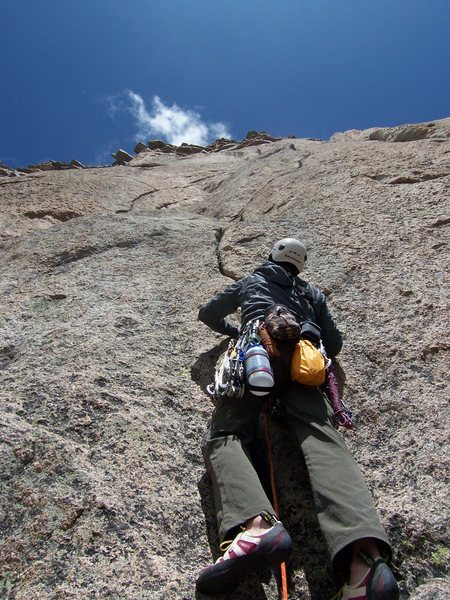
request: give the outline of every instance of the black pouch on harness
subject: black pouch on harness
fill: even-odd
[[[302,339],[306,339],[312,342],[316,347],[320,347],[321,333],[321,328],[313,322],[309,321],[304,321],[301,326],[300,336]]]

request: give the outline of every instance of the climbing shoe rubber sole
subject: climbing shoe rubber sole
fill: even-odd
[[[202,570],[196,582],[196,587],[199,592],[207,594],[229,593],[250,573],[265,567],[275,567],[288,559],[292,549],[292,541],[288,533],[281,524],[277,523],[261,540],[255,550],[243,556],[227,559],[209,566]]]

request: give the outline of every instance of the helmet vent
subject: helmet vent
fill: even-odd
[[[306,248],[300,241],[293,238],[284,238],[277,241],[274,245],[271,255],[272,260],[276,262],[287,262],[292,264],[297,270],[299,272],[303,270],[306,258]]]

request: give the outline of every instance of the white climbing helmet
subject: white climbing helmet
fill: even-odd
[[[307,258],[306,249],[304,245],[298,240],[291,238],[283,238],[274,244],[271,254],[272,259],[276,262],[287,262],[292,264],[297,268],[300,273],[303,270],[305,262]]]

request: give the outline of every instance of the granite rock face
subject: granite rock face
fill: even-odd
[[[324,290],[346,341],[339,359],[345,400],[358,415],[358,431],[343,433],[362,470],[394,546],[394,569],[404,599],[448,598],[448,366],[449,144],[450,118],[430,124],[410,125],[403,142],[401,128],[337,134],[329,142],[248,134],[245,141],[221,140],[207,148],[189,148],[185,154],[155,143],[123,165],[103,169],[75,168],[16,174],[3,164],[6,175],[0,179],[0,401],[0,597],[18,600],[75,598],[154,600],[194,599],[196,573],[219,554],[211,488],[203,466],[201,447],[213,406],[205,390],[227,341],[197,322],[198,307],[216,292],[256,267],[268,254],[274,240],[287,235],[302,238],[309,250],[305,277]],[[324,600],[337,590],[318,530],[307,476],[286,423],[272,423],[281,515],[294,540],[294,552],[288,565],[291,596]],[[231,598],[278,599],[276,579],[268,572],[245,582]],[[433,129],[439,135],[421,135]]]

